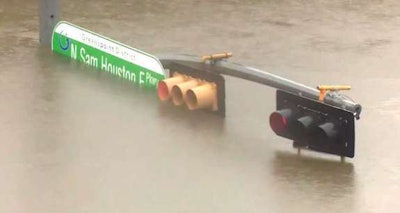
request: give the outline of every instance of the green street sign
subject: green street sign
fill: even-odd
[[[52,51],[66,56],[100,70],[140,85],[146,87],[155,88],[159,80],[164,79],[165,77],[165,73],[162,65],[156,57],[144,52],[100,35],[80,27],[64,21],[60,21],[55,27],[53,31],[51,44]]]

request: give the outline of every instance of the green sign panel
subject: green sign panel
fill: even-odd
[[[108,73],[146,87],[155,88],[159,80],[164,79],[165,75],[164,70],[159,60],[155,57],[149,54],[100,35],[87,30],[67,22],[61,21],[54,27],[52,38],[52,51],[66,56]]]

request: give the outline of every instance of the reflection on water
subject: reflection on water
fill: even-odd
[[[158,122],[162,125],[172,125],[184,132],[188,131],[196,137],[197,134],[205,136],[208,135],[223,135],[225,132],[225,120],[223,117],[214,114],[210,112],[200,110],[194,111],[187,110],[185,106],[175,106],[169,102],[164,102],[159,104],[158,108],[159,116]]]
[[[352,191],[354,188],[354,180],[355,176],[354,167],[352,163],[309,157],[302,155],[283,152],[276,152],[273,163],[273,167],[277,178],[280,178],[292,184],[299,184],[306,183],[313,184],[314,187],[323,191],[328,191],[345,192],[349,190]],[[329,194],[334,196],[336,194]]]
[[[277,185],[274,188],[280,189],[279,194],[291,201],[296,202],[314,203],[310,205],[315,205],[315,209],[319,209],[323,212],[324,208],[328,209],[331,207],[336,208],[341,205],[340,209],[350,211],[354,205],[354,195],[356,191],[356,177],[353,164],[351,163],[330,160],[283,152],[276,152],[272,162],[274,178]]]

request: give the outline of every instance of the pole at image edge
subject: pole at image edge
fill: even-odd
[[[59,0],[39,0],[39,5],[38,9],[39,15],[39,40],[40,44],[45,45],[49,45],[51,44],[51,40],[52,32],[55,26],[59,19]]]

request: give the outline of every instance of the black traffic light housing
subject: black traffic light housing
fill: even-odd
[[[276,97],[277,105],[276,107],[277,111],[273,112],[270,117],[270,126],[277,135],[293,140],[293,146],[336,155],[350,157],[354,157],[355,138],[354,119],[354,115],[352,112],[317,101],[280,90],[277,90]]]

